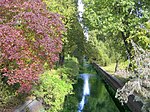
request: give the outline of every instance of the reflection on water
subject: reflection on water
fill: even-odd
[[[82,80],[84,81],[79,81],[78,86],[79,87],[83,86],[84,87],[82,91],[83,91],[82,98],[80,96],[80,100],[78,101],[81,101],[80,104],[83,103],[84,103],[84,107],[82,111],[77,111],[80,112],[119,112],[119,111],[113,101],[109,95],[109,94],[106,89],[105,86],[99,76],[93,75],[93,76],[91,75],[90,79],[89,77],[90,91],[90,95],[88,96],[84,95],[84,94],[85,79],[83,78],[84,79],[80,79],[78,80]],[[84,84],[84,85],[82,84],[83,82]]]
[[[77,81],[78,80],[76,84],[73,85],[73,94],[68,94],[65,99],[64,105],[63,106],[63,110],[60,112],[120,112],[113,101],[111,97],[107,91],[104,84],[99,75],[93,75],[91,74],[96,74],[95,70],[93,69],[91,65],[86,66],[86,68],[87,70],[83,72],[91,73],[89,74],[91,75],[87,74],[82,74],[78,77]]]
[[[88,74],[82,74],[80,75],[84,81],[83,92],[82,99],[80,103],[79,104],[78,108],[78,112],[82,112],[82,110],[83,110],[86,99],[86,96],[90,95],[89,81],[89,79],[90,75]]]

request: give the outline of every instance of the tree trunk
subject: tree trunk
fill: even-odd
[[[124,43],[127,53],[127,57],[129,61],[128,69],[130,69],[132,66],[131,59],[133,59],[132,53],[131,55],[132,44],[127,42],[126,39],[130,36],[125,36],[124,32],[121,32]]]
[[[64,52],[64,48],[61,53],[59,55],[59,65],[62,66],[64,65],[64,58],[65,60]]]
[[[127,52],[127,56],[128,60],[131,60],[131,49],[132,45],[128,43],[127,43],[126,39],[129,37],[125,36],[124,32],[121,32],[124,44]]]
[[[119,60],[117,59],[116,61],[115,72],[116,73],[118,69]]]

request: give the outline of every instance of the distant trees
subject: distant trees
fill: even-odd
[[[61,16],[57,14],[47,11],[46,5],[40,0],[1,0],[0,3],[0,59],[0,71],[1,77],[6,78],[8,84],[10,85],[19,84],[19,92],[28,92],[31,88],[33,83],[34,83],[38,80],[39,74],[43,72],[43,66],[45,62],[49,65],[50,69],[53,65],[58,59],[58,54],[61,52],[62,48],[62,40],[61,42],[62,33],[64,30],[64,25],[61,20]]]
[[[64,1],[56,0],[43,0],[47,5],[49,10],[53,12],[55,12],[61,14],[63,16],[62,20],[65,25],[66,31],[63,35],[63,49],[59,57],[59,64],[62,65],[64,64],[64,59],[68,54],[77,58],[78,58],[79,62],[82,63],[83,56],[85,53],[85,39],[83,34],[83,30],[79,22],[78,21],[77,3],[77,0],[62,0]]]
[[[107,49],[108,51],[106,44],[102,41],[97,39],[96,32],[97,34],[98,30],[91,30],[93,31],[89,31],[89,39],[86,43],[85,49],[86,49],[85,51],[86,55],[90,62],[94,61],[95,62],[103,66],[109,65],[108,64],[112,61],[109,59],[109,55]]]

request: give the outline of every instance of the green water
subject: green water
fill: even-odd
[[[83,112],[119,112],[119,111],[115,104],[111,98],[105,87],[105,86],[101,79],[98,75],[94,75],[92,76],[91,76],[89,80],[90,88],[90,96],[87,96],[87,100],[83,110]],[[82,79],[79,79],[78,83],[78,91],[79,89],[81,93],[83,92],[79,88],[82,88],[83,83]],[[80,96],[79,100],[80,102],[81,98]]]
[[[89,80],[90,90],[90,96],[86,96],[86,102],[84,106],[84,108],[82,112],[120,112],[113,101],[111,97],[107,91],[103,82],[99,76],[97,75],[92,75]],[[78,80],[76,84],[74,86],[74,93],[66,96],[65,102],[64,104],[64,108],[62,112],[77,112],[78,110],[78,106],[81,100],[82,100],[83,86],[84,82],[82,78],[78,78]]]

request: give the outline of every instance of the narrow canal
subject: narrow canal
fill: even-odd
[[[79,79],[78,77],[78,82],[76,86],[76,88],[78,95],[78,112],[120,112],[113,101],[111,97],[107,91],[103,82],[101,78],[97,74],[93,74],[83,73],[85,74],[80,74]]]
[[[116,98],[114,98],[115,91],[113,90],[111,86],[106,84],[102,78],[102,76],[101,75],[96,73],[96,71],[91,64],[86,64],[86,66],[84,66],[80,72],[79,76],[77,76],[77,81],[73,86],[73,93],[66,96],[65,101],[63,107],[65,108],[60,112],[132,112],[125,106],[121,106],[121,105]]]

